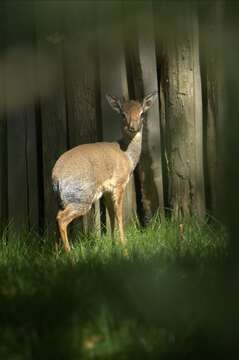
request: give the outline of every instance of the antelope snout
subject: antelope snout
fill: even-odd
[[[139,131],[141,127],[139,123],[137,122],[134,122],[130,123],[128,127],[128,131],[132,133],[135,133]]]

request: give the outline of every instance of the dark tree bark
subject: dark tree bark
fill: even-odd
[[[238,264],[239,244],[238,237],[239,233],[238,228],[239,200],[239,169],[238,165],[239,147],[238,137],[239,131],[239,103],[238,99],[239,87],[239,78],[238,65],[239,61],[238,40],[239,3],[230,0],[225,2],[225,19],[223,35],[223,57],[225,76],[225,94],[224,101],[225,105],[224,116],[224,126],[225,166],[225,175],[226,184],[223,196],[224,202],[224,206],[223,210],[227,225],[229,229],[231,245],[231,264],[235,265],[237,270],[235,279],[237,285],[238,279]]]
[[[96,142],[100,140],[99,127],[100,120],[97,99],[97,92],[96,85],[97,81],[96,66],[95,16],[95,3],[84,1],[79,2],[73,1],[68,1],[66,5],[65,18],[66,38],[64,42],[64,50],[66,85],[67,113],[68,125],[68,145],[71,148],[80,144]],[[92,208],[90,212],[83,217],[83,222],[82,227],[85,232],[95,231],[100,232],[100,218],[99,201]]]
[[[7,224],[7,220],[8,196],[8,182],[7,159],[7,128],[5,110],[5,74],[4,67],[3,56],[5,49],[5,25],[4,21],[5,5],[2,1],[0,7],[0,54],[1,58],[0,67],[0,233],[4,228]]]
[[[58,158],[67,148],[67,133],[66,114],[63,63],[63,47],[64,35],[62,29],[62,18],[61,7],[58,1],[37,1],[35,5],[37,48],[37,78],[40,103],[41,129],[40,127],[42,141],[43,183],[43,199],[40,200],[44,202],[44,220],[45,226],[55,223],[55,219],[57,211],[57,203],[52,188],[51,174],[53,166]]]
[[[117,114],[114,114],[107,101],[105,96],[107,93],[123,98],[128,99],[128,89],[126,67],[124,52],[122,21],[122,1],[112,2],[104,1],[99,4],[98,12],[99,20],[98,26],[99,28],[99,48],[100,70],[101,98],[102,120],[102,127],[103,139],[110,142],[119,140],[121,137],[121,120]],[[135,214],[136,209],[135,190],[133,178],[131,178],[127,186],[124,198],[124,219],[126,223],[131,221]]]
[[[153,10],[151,2],[144,2],[140,3],[134,1],[129,3],[125,2],[124,12],[125,16],[125,31],[126,47],[128,63],[128,79],[132,95],[135,99],[142,100],[144,96],[153,91],[158,92],[157,70],[156,57],[155,41],[153,21]],[[147,114],[143,132],[142,154],[136,171],[138,176],[141,201],[141,205],[143,208],[143,221],[147,221],[158,212],[163,216],[164,212],[164,200],[161,150],[161,134],[159,112],[159,101],[157,100]]]
[[[165,146],[165,155],[167,166],[168,188],[168,198],[167,202],[172,210],[173,215],[177,217],[196,215],[202,218],[205,214],[204,178],[203,163],[203,134],[201,80],[199,62],[199,47],[198,24],[197,14],[193,5],[187,2],[178,4],[177,2],[169,2],[161,6],[158,20],[162,25],[160,29],[160,51],[161,55],[160,78],[162,85],[165,108],[164,136]]]
[[[223,23],[224,1],[218,1],[204,4],[200,7],[200,42],[201,60],[202,80],[204,119],[205,171],[205,181],[207,208],[215,217],[222,219],[222,214],[223,190],[225,186],[225,179],[223,159],[224,155],[224,133],[223,129],[224,107],[224,101],[225,97],[224,90],[224,72],[222,47],[223,41]]]
[[[37,157],[36,124],[34,104],[35,100],[34,53],[33,43],[34,37],[34,31],[32,19],[33,13],[31,3],[25,2],[12,1],[6,3],[5,13],[6,33],[6,52],[4,65],[5,75],[6,119],[7,119],[7,137],[8,147],[7,151],[8,159],[8,213],[9,221],[14,223],[18,228],[28,225],[30,228],[38,226],[39,215],[38,212],[38,202]]]

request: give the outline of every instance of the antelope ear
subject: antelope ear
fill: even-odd
[[[146,112],[152,105],[157,98],[158,96],[158,92],[154,91],[156,92],[153,92],[146,96],[143,101],[142,105],[143,107],[143,111]]]
[[[121,101],[116,97],[114,96],[112,96],[108,94],[106,94],[106,98],[108,101],[110,105],[113,109],[119,113],[121,113],[122,107]]]

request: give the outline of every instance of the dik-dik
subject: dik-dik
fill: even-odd
[[[105,95],[112,108],[118,112],[121,116],[122,128],[122,139],[117,142],[100,142],[80,145],[66,152],[57,160],[52,173],[53,188],[57,195],[59,202],[60,209],[57,215],[57,220],[61,239],[65,250],[69,252],[70,248],[67,233],[67,228],[70,222],[79,217],[86,214],[90,209],[93,203],[97,200],[104,194],[106,206],[110,217],[111,231],[112,237],[114,233],[115,217],[118,223],[121,243],[125,244],[123,221],[123,195],[127,184],[139,160],[141,151],[143,123],[145,114],[157,97],[157,93],[152,93],[144,98],[142,102],[130,100],[121,102],[116,96]]]

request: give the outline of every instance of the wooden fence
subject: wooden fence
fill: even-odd
[[[137,213],[141,221],[145,221],[158,211],[161,216],[170,213],[179,216],[195,214],[203,218],[207,210],[217,215],[218,206],[216,199],[221,192],[216,185],[221,163],[217,160],[221,128],[220,121],[220,103],[222,78],[218,77],[222,65],[218,61],[221,49],[219,44],[215,45],[215,40],[220,29],[223,5],[220,1],[208,5],[202,22],[200,13],[206,10],[197,3],[166,1],[153,2],[147,1],[5,1],[0,4],[0,217],[2,225],[12,222],[18,227],[26,224],[30,228],[43,228],[54,221],[56,213],[56,203],[51,184],[51,170],[58,157],[66,150],[78,144],[93,142],[102,140],[113,141],[120,138],[120,120],[112,111],[104,99],[107,93],[126,98],[142,99],[144,95],[152,91],[159,91],[159,100],[148,114],[144,131],[142,157],[127,190],[124,205],[126,222]],[[85,227],[101,227],[100,205],[96,204],[90,215],[84,218]]]

